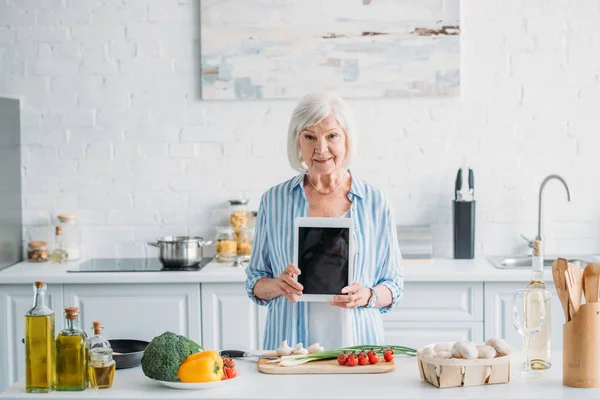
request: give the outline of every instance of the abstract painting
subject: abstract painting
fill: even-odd
[[[267,99],[297,99],[310,92],[327,90],[336,92],[346,98],[450,97],[460,94],[460,51],[459,0],[201,0],[201,47],[202,99],[207,100]]]

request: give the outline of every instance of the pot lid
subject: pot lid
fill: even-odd
[[[203,237],[193,236],[165,236],[157,240],[158,242],[169,243],[183,243],[200,242],[204,242],[204,238]]]

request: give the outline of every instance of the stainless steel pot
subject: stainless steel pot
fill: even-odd
[[[150,242],[147,244],[159,248],[159,259],[165,268],[180,268],[193,267],[198,265],[202,259],[203,255],[203,247],[212,243],[211,241],[205,241],[202,237],[184,236],[166,236],[154,242]]]

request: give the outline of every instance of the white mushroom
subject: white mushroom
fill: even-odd
[[[454,344],[452,348],[452,356],[455,358],[474,359],[478,359],[478,351],[476,346],[470,342],[466,341],[461,341]]]
[[[434,347],[434,351],[437,353],[441,351],[447,351],[451,352],[453,344],[449,343],[437,343]]]
[[[507,355],[511,353],[511,348],[509,344],[503,339],[499,337],[489,338],[485,343],[485,344],[490,346],[494,348],[498,354],[499,355]]]
[[[495,358],[497,353],[495,349],[491,346],[487,345],[477,346],[478,353],[478,357],[484,359],[491,359]]]
[[[319,345],[319,343],[314,343],[307,348],[309,354],[317,353],[320,352],[324,351],[324,347]]]
[[[305,355],[309,353],[307,349],[303,348],[303,343],[298,343],[294,349],[293,350],[292,354],[297,355]]]
[[[442,350],[443,351],[440,351],[435,354],[435,358],[444,359],[448,359],[452,358],[452,354],[450,351],[446,351]]]
[[[285,340],[281,342],[279,347],[276,351],[277,355],[281,357],[282,356],[288,356],[292,354],[293,348],[292,348],[288,345],[287,340]]]
[[[422,351],[422,353],[421,353],[423,357],[435,358],[436,356],[436,354],[432,347],[425,347]]]

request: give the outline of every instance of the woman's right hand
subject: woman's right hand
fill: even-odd
[[[298,267],[293,264],[288,264],[286,268],[279,277],[275,279],[275,284],[277,289],[280,293],[294,303],[298,300],[291,294],[299,295],[298,296],[302,295],[303,286],[295,280],[293,275],[300,275],[301,273]]]

